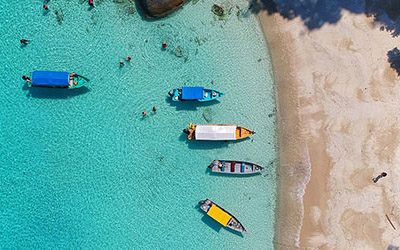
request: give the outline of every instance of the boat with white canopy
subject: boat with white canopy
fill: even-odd
[[[231,140],[238,140],[246,138],[255,133],[255,132],[249,129],[235,125],[216,124],[216,125],[209,124],[203,125],[190,123],[187,129],[183,131],[189,136],[187,136],[189,140],[224,140],[222,141]]]

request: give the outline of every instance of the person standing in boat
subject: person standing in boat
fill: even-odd
[[[77,84],[77,80],[76,82],[75,79],[76,74],[73,72],[70,73],[69,81],[69,85],[70,87],[75,86],[77,86],[78,82]]]

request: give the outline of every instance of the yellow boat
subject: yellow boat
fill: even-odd
[[[235,231],[242,233],[246,231],[244,227],[235,217],[212,201],[208,199],[199,202],[200,206],[200,209],[204,211],[205,213],[225,227],[227,227]]]
[[[244,139],[255,133],[255,132],[247,128],[234,125],[217,124],[215,125],[211,124],[207,124],[203,125],[190,123],[187,129],[183,131],[188,134],[187,138],[190,140],[224,140],[222,141],[231,140],[239,140]]]

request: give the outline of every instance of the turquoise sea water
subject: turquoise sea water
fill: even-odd
[[[183,9],[167,19],[149,22],[143,20],[138,13],[130,14],[131,1],[97,1],[98,5],[90,11],[85,1],[50,0],[50,13],[43,15],[40,1],[16,1],[0,0],[0,76],[0,248],[73,248],[198,249],[268,249],[273,247],[274,213],[276,198],[276,169],[269,163],[276,159],[275,116],[274,96],[269,56],[256,17],[249,15],[237,18],[235,8],[226,20],[216,20],[211,12],[212,1],[206,0],[187,4]],[[257,132],[253,139],[237,143],[217,142],[187,142],[181,130],[190,122],[239,124],[253,129]],[[91,79],[86,88],[75,90],[27,89],[20,77],[37,69],[74,71]],[[226,92],[220,103],[197,105],[179,105],[168,103],[166,93],[176,86],[201,84]],[[263,175],[246,178],[209,175],[205,167],[215,158],[240,159],[257,162],[269,168]],[[242,237],[226,230],[196,209],[197,201],[208,197],[235,215],[249,231]],[[227,6],[246,8],[247,2],[238,0],[229,2],[219,2]],[[134,58],[122,68],[117,64],[128,54]],[[18,44],[21,37],[30,39],[32,43],[22,49]],[[163,39],[169,44],[167,51],[160,50]],[[142,120],[141,112],[146,109],[151,115]],[[155,115],[150,111],[154,104],[159,109]],[[182,55],[175,56],[178,46]]]

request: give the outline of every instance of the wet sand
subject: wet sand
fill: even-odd
[[[277,14],[269,15],[261,12],[260,18],[267,40],[273,63],[275,81],[277,85],[277,100],[280,141],[279,200],[279,207],[276,225],[276,247],[283,249],[384,249],[391,245],[400,245],[400,171],[400,79],[387,61],[387,52],[400,44],[400,38],[394,38],[371,19],[362,14],[354,14],[343,11],[341,20],[334,24],[327,24],[318,29],[309,31],[300,19],[287,20]],[[375,183],[371,179],[384,171],[389,175]]]

